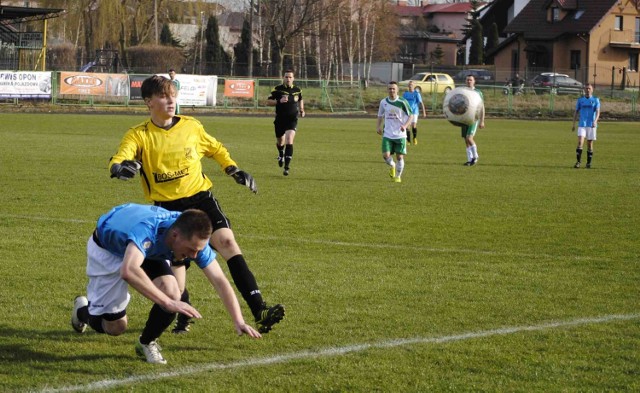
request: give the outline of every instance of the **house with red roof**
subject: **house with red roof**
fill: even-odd
[[[540,72],[554,71],[567,74],[582,82],[588,82],[601,85],[614,84],[621,87],[640,85],[638,76],[640,45],[640,0],[531,0],[521,11],[502,31],[508,36],[486,56],[492,59],[496,69],[504,69],[521,75],[532,76]]]
[[[463,32],[471,6],[469,2],[459,3],[437,4],[430,4],[426,1],[422,1],[420,5],[414,6],[410,5],[405,1],[401,1],[391,6],[393,11],[399,18],[399,33],[397,38],[399,51],[396,61],[407,63],[419,63],[424,64],[436,61],[441,65],[456,65],[458,61],[458,49],[460,41],[464,36]],[[438,59],[434,59],[434,53],[441,51],[442,56]]]

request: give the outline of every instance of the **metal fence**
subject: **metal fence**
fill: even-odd
[[[486,112],[490,116],[524,118],[555,117],[573,116],[576,99],[581,95],[580,91],[558,94],[550,89],[526,87],[520,91],[506,88],[503,83],[495,81],[479,81],[477,87],[484,92]],[[296,79],[295,84],[301,87],[307,113],[377,113],[378,105],[381,99],[387,96],[386,84],[366,84],[361,81],[346,81],[314,79]],[[180,106],[184,114],[223,111],[244,111],[267,112],[274,110],[266,104],[267,98],[274,87],[283,81],[279,78],[261,78],[255,79],[218,76],[215,106]],[[66,95],[60,93],[60,73],[53,71],[51,100],[30,100],[15,98],[0,100],[1,105],[27,106],[52,108],[59,107],[94,108],[124,108],[141,109],[145,108],[142,100],[132,99],[128,96]],[[595,95],[601,98],[603,117],[620,118],[640,120],[638,104],[640,97],[640,91],[631,89],[623,90],[607,87],[596,89]],[[253,80],[254,84],[254,92],[251,98],[228,97],[224,93],[225,82],[229,79]],[[430,116],[442,114],[443,93],[423,93],[423,99]]]

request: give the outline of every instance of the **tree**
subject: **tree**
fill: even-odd
[[[489,32],[485,49],[485,52],[489,52],[491,50],[495,48],[499,45],[499,36],[497,23],[493,22],[491,26]]]
[[[81,64],[94,59],[96,49],[118,48],[121,56],[121,60],[126,64],[128,60],[125,55],[128,47],[140,45],[155,44],[155,34],[156,20],[159,27],[168,23],[188,23],[194,15],[198,15],[202,12],[213,14],[222,7],[218,4],[200,1],[140,0],[64,0],[64,7],[60,7],[62,0],[39,0],[39,5],[44,8],[65,8],[66,12],[58,18],[51,19],[48,28],[48,32],[52,41],[69,42],[80,49],[82,55]]]
[[[290,42],[295,38],[301,35],[305,29],[309,29],[322,18],[327,18],[331,13],[330,1],[320,0],[262,0],[260,3],[263,20],[270,32],[269,36],[272,49],[275,59],[271,60],[277,64],[277,75],[283,75],[284,69],[285,50]]]
[[[483,63],[483,31],[482,26],[477,19],[473,24],[471,39],[471,45],[469,59],[469,64],[479,65]]]
[[[226,74],[224,65],[230,63],[230,56],[225,52],[220,43],[217,17],[212,16],[208,19],[205,33],[204,31],[206,45],[205,48],[205,74]]]
[[[483,47],[484,49],[483,31],[482,26],[479,20],[479,11],[478,9],[481,5],[479,0],[470,0],[471,9],[466,23],[463,28],[466,37],[470,37],[471,41],[469,59],[469,64],[482,64],[483,60]]]
[[[245,64],[248,66],[251,57],[256,59],[256,56],[249,56],[252,50],[252,46],[251,42],[252,38],[251,29],[249,20],[245,18],[241,34],[240,40],[233,48],[236,65],[236,74],[247,75],[244,69]]]
[[[160,35],[160,43],[161,45],[177,47],[182,47],[182,45],[180,41],[179,40],[175,39],[168,25],[169,24],[164,23]]]
[[[432,63],[436,65],[438,65],[442,64],[442,60],[444,57],[444,52],[440,44],[437,44],[436,48],[432,51],[430,53],[430,58]]]

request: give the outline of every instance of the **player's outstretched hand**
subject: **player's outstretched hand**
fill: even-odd
[[[111,170],[111,178],[116,177],[121,180],[127,180],[134,177],[136,173],[140,170],[142,164],[138,161],[132,160],[126,160],[121,163],[112,165]]]
[[[167,311],[171,312],[175,312],[183,314],[189,317],[198,319],[202,318],[201,314],[192,306],[190,304],[180,301],[172,301],[168,306],[164,307]]]
[[[239,184],[248,187],[253,193],[257,193],[258,191],[256,183],[253,177],[249,173],[245,172],[234,166],[231,166],[226,168],[225,172],[229,175],[233,176],[234,180]]]
[[[262,336],[256,329],[249,325],[245,323],[243,323],[235,326],[236,332],[239,336],[246,334],[250,337],[253,338],[261,338]]]

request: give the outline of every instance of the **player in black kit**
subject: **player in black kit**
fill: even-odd
[[[283,175],[288,177],[293,153],[293,144],[297,128],[298,114],[302,117],[305,117],[304,106],[301,89],[293,84],[294,78],[294,74],[292,70],[285,71],[282,84],[275,87],[268,98],[268,105],[275,106],[276,116],[274,122],[275,127],[276,145],[278,152],[278,165],[284,168]]]

